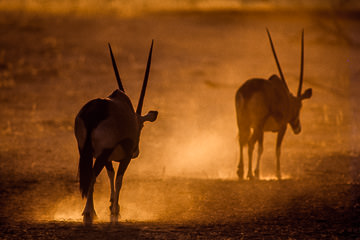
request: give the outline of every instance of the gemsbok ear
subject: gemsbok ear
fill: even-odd
[[[312,89],[310,88],[308,89],[306,89],[306,90],[300,97],[301,100],[308,99],[312,97]]]
[[[144,122],[148,121],[153,122],[157,119],[158,113],[158,111],[149,111],[146,115],[142,116],[141,117],[142,122]]]

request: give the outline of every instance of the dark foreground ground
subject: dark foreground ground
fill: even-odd
[[[131,187],[146,188],[147,193],[133,195],[134,201],[141,208],[145,208],[158,214],[156,220],[132,220],[122,221],[115,225],[107,222],[106,217],[90,227],[86,227],[79,221],[59,219],[53,220],[35,220],[34,215],[40,219],[46,216],[55,216],[54,207],[63,201],[64,196],[77,195],[77,189],[74,181],[63,179],[50,178],[42,179],[37,177],[12,181],[1,181],[6,184],[1,187],[1,239],[152,239],[289,239],[358,239],[360,232],[360,184],[333,183],[320,178],[312,178],[301,180],[243,182],[216,180],[174,179],[154,180],[126,180],[127,187],[124,191]],[[97,209],[104,205],[108,206],[108,201],[97,202]],[[62,194],[51,192],[52,188],[61,189]]]
[[[70,14],[54,15],[36,12],[0,12],[0,239],[250,239],[360,239],[360,199],[359,130],[360,22],[357,14],[322,13],[232,12],[216,11],[208,12],[159,13],[138,16],[86,15],[74,16]],[[73,120],[80,107],[90,99],[108,95],[116,86],[107,50],[107,41],[112,43],[127,94],[136,102],[143,76],[148,46],[154,37],[155,43],[152,69],[144,108],[159,110],[159,119],[154,123],[145,125],[141,141],[141,156],[130,164],[121,194],[122,221],[115,225],[108,224],[108,184],[105,173],[101,173],[95,188],[95,206],[99,219],[91,228],[81,224],[81,213],[84,203],[80,196],[76,179],[78,156],[73,131]],[[249,77],[268,77],[277,71],[266,38],[265,27],[270,27],[290,89],[296,93],[299,66],[300,30],[305,27],[305,73],[304,88],[313,87],[314,96],[304,104],[302,115],[303,133],[295,137],[289,130],[284,141],[282,156],[283,181],[270,180],[274,177],[274,134],[266,134],[260,181],[237,181],[235,174],[238,155],[234,109],[234,92]]]

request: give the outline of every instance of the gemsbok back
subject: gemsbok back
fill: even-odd
[[[136,113],[129,98],[125,93],[119,74],[114,56],[110,44],[109,47],[112,63],[119,88],[105,98],[98,98],[90,101],[84,105],[77,115],[75,121],[75,135],[77,140],[80,157],[79,161],[78,170],[81,195],[87,199],[83,215],[83,220],[85,224],[91,224],[96,216],[93,200],[93,194],[96,178],[105,166],[110,182],[111,193],[110,198],[110,214],[112,222],[117,222],[120,210],[119,202],[119,194],[122,184],[124,174],[132,158],[136,158],[139,154],[139,144],[140,134],[145,121],[153,122],[157,119],[158,111],[151,111],[142,117],[141,113],[150,69],[153,45],[152,41],[148,58],[146,70],[141,92]],[[115,174],[112,161],[119,162],[119,164],[114,187],[114,180]],[[93,165],[93,158],[96,159]]]
[[[236,105],[237,121],[239,132],[240,158],[237,172],[239,179],[243,179],[244,172],[243,155],[243,148],[247,143],[248,147],[248,159],[249,161],[247,178],[251,179],[255,178],[252,172],[252,156],[255,143],[258,142],[258,148],[257,163],[254,174],[257,179],[259,178],[260,159],[263,151],[263,137],[265,131],[277,132],[276,151],[276,175],[279,180],[281,179],[280,164],[280,160],[281,144],[287,128],[287,124],[289,123],[294,133],[298,135],[301,131],[300,116],[300,112],[302,105],[302,100],[312,97],[312,89],[308,89],[302,94],[304,57],[304,31],[302,31],[301,52],[300,77],[298,90],[296,96],[292,95],[288,87],[281,69],[274,47],[268,28],[267,32],[274,57],[280,74],[280,79],[277,75],[273,75],[268,79],[254,78],[246,81],[237,91],[235,101]]]

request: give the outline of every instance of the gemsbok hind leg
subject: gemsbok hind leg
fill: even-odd
[[[254,146],[258,138],[259,132],[259,131],[256,127],[253,132],[249,140],[248,145],[248,171],[247,178],[251,180],[254,178],[252,171],[252,159]]]
[[[243,179],[244,171],[243,155],[243,149],[244,145],[242,144],[240,140],[239,139],[240,144],[239,142],[240,148],[240,158],[238,166],[237,174],[239,179],[241,180]]]
[[[111,203],[110,207],[110,211],[112,210],[114,202],[115,193],[114,188],[114,184],[115,172],[111,161],[108,161],[105,166],[106,168],[109,179],[110,185],[110,203]]]
[[[261,140],[261,144],[262,146],[263,130],[263,124],[258,124],[257,127],[255,127],[253,132],[248,142],[248,156],[249,160],[248,171],[248,179],[252,180],[254,177],[252,171],[252,162],[253,150],[256,142]],[[260,148],[261,150],[263,149],[261,148]]]
[[[96,160],[93,169],[92,179],[90,185],[87,195],[87,199],[84,211],[83,212],[83,220],[85,224],[92,224],[93,220],[97,217],[96,214],[94,207],[93,197],[94,185],[96,181],[96,178],[104,167],[111,153],[112,152],[108,150],[104,150]]]
[[[127,158],[120,162],[117,173],[116,177],[115,186],[114,202],[111,211],[111,222],[115,222],[114,223],[118,222],[118,220],[120,212],[119,198],[119,194],[122,186],[123,178],[125,172],[131,160],[131,157]]]
[[[237,174],[239,179],[242,180],[244,176],[244,162],[243,153],[243,149],[247,142],[250,134],[250,128],[242,128],[239,133],[239,138],[240,154],[240,158],[238,166]]]
[[[88,191],[86,198],[86,204],[83,213],[82,212],[83,218],[83,222],[86,224],[91,224],[93,220],[93,219],[97,217],[94,207],[93,199],[93,195],[95,179],[94,175],[93,175]]]
[[[263,141],[264,133],[262,130],[259,135],[258,142],[258,148],[257,163],[256,168],[254,174],[255,174],[255,178],[258,179],[259,179],[260,171],[260,159],[262,155],[263,151]]]

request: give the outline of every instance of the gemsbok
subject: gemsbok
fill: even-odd
[[[112,63],[119,88],[112,92],[108,97],[94,99],[85,104],[78,113],[75,120],[75,134],[77,141],[80,158],[78,168],[80,186],[80,190],[83,198],[86,197],[86,204],[83,213],[83,220],[85,224],[91,224],[96,216],[93,200],[93,194],[96,178],[105,166],[110,182],[110,188],[111,192],[110,199],[110,218],[112,222],[117,222],[120,210],[119,201],[119,194],[122,184],[124,174],[132,158],[136,158],[139,154],[139,144],[140,134],[145,121],[153,122],[157,119],[158,111],[151,111],[142,117],[141,113],[150,69],[153,45],[152,41],[148,58],[143,84],[136,112],[135,112],[129,97],[125,93],[119,74],[114,56],[110,44],[109,47]],[[114,187],[114,180],[115,172],[111,161],[119,162],[119,164]],[[96,159],[93,165],[93,158]]]
[[[302,105],[302,100],[312,97],[312,90],[311,88],[302,93],[304,56],[304,31],[302,31],[301,50],[300,77],[298,90],[296,96],[292,95],[288,87],[281,69],[275,50],[269,31],[266,29],[272,50],[280,76],[280,79],[277,75],[273,75],[268,79],[254,78],[248,80],[237,90],[235,100],[236,105],[237,121],[239,132],[240,158],[237,174],[240,180],[244,178],[243,147],[248,144],[248,171],[247,178],[251,179],[255,178],[252,172],[252,156],[255,143],[258,142],[258,148],[257,163],[254,174],[258,180],[260,172],[260,160],[263,150],[263,137],[265,131],[277,132],[276,151],[276,175],[279,180],[281,179],[280,164],[280,160],[281,144],[287,128],[287,124],[289,123],[294,133],[298,135],[301,131],[300,116],[300,112]]]

